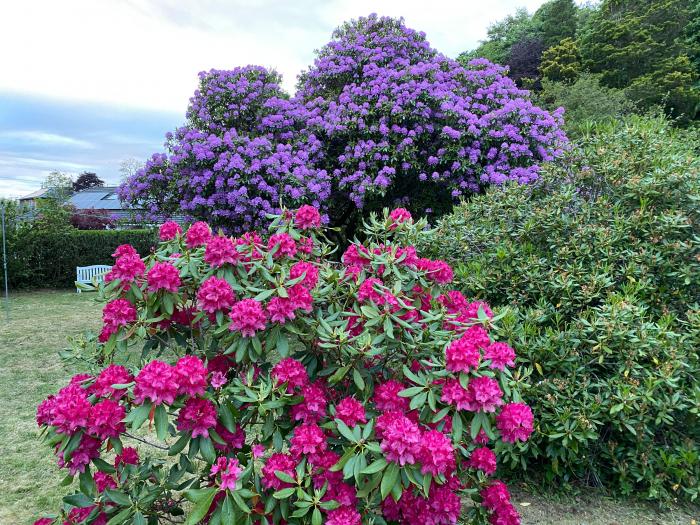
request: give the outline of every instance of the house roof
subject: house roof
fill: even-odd
[[[42,188],[40,189],[23,196],[19,198],[19,201],[36,199],[37,198],[48,197],[50,196],[46,194],[50,191],[49,190],[48,188]]]
[[[74,205],[77,209],[123,210],[123,208],[119,199],[116,193],[118,188],[115,186],[105,186],[86,189],[76,193],[68,200],[68,204]]]

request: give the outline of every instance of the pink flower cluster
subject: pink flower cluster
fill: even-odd
[[[103,343],[113,334],[117,332],[120,328],[128,325],[137,320],[137,312],[134,306],[128,300],[119,298],[107,303],[103,309],[103,328],[99,338]]]
[[[156,262],[147,273],[148,290],[153,292],[164,291],[175,293],[177,292],[181,283],[179,272],[175,266],[167,262]]]
[[[185,356],[179,360],[174,367],[160,360],[150,361],[136,376],[134,392],[134,400],[136,404],[141,404],[148,400],[157,405],[162,404],[172,404],[178,395],[196,396],[204,393],[207,383],[207,370],[202,361],[194,356]]]
[[[230,490],[232,491],[236,489],[236,484],[243,470],[240,466],[238,459],[235,458],[219,457],[216,462],[211,468],[211,473],[214,477],[218,473],[220,477],[220,481],[219,485],[222,490]]]
[[[229,314],[231,320],[230,331],[238,331],[245,337],[253,337],[257,331],[266,329],[267,316],[262,304],[254,299],[244,299],[234,304]]]
[[[215,276],[211,276],[202,283],[197,293],[197,305],[203,311],[209,314],[215,314],[216,312],[230,309],[233,305],[235,301],[235,295],[229,283],[224,279],[219,278]]]
[[[280,384],[287,383],[287,387],[292,389],[304,387],[309,381],[306,369],[302,363],[292,358],[284,358],[273,367],[271,374]]]
[[[489,520],[494,525],[520,525],[520,519],[518,514],[511,502],[510,494],[505,484],[500,481],[495,481],[481,491],[482,501],[482,505],[491,512]]]
[[[389,230],[394,230],[400,225],[407,222],[412,222],[412,217],[409,211],[404,208],[396,208],[390,212],[389,217],[390,223]]]
[[[188,229],[186,236],[186,244],[187,248],[192,249],[206,244],[209,240],[211,236],[211,230],[209,226],[206,222],[200,221],[192,224]]]
[[[173,239],[178,235],[182,233],[182,229],[179,224],[173,221],[168,221],[160,226],[159,233],[159,237],[161,241],[169,241]]]
[[[235,244],[229,237],[223,236],[213,236],[207,241],[204,257],[204,261],[215,268],[221,267],[225,264],[236,264],[240,258]]]
[[[131,283],[144,274],[145,270],[145,264],[136,251],[131,245],[126,244],[118,246],[112,255],[116,260],[111,270],[106,274],[104,278],[107,283],[118,279],[123,285]]]

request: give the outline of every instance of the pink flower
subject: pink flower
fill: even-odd
[[[446,485],[440,486],[433,484],[431,487],[428,500],[428,508],[425,517],[425,521],[426,525],[452,525],[456,524],[460,516],[462,503],[460,497]]]
[[[272,489],[277,491],[287,487],[291,487],[292,485],[279,479],[274,472],[282,472],[288,474],[291,478],[295,478],[295,469],[297,464],[290,454],[273,453],[262,469],[263,478],[262,483],[265,488]]]
[[[421,464],[421,472],[424,474],[430,473],[434,476],[440,474],[449,474],[453,472],[455,468],[454,450],[450,439],[443,433],[436,430],[430,430],[425,432],[422,436],[418,453],[418,460]]]
[[[147,276],[148,288],[149,291],[156,292],[160,290],[163,290],[176,293],[181,283],[179,272],[173,265],[167,262],[156,262],[148,272]]]
[[[505,505],[510,505],[510,494],[505,484],[499,480],[495,480],[487,487],[481,490],[482,504],[485,508],[493,511]]]
[[[445,262],[440,260],[419,259],[417,263],[417,268],[425,272],[427,278],[439,284],[447,284],[452,281],[454,276],[452,268]]]
[[[125,256],[138,256],[138,252],[136,250],[132,245],[128,244],[119,245],[111,255],[115,259]]]
[[[174,367],[160,360],[155,360],[148,363],[139,373],[136,378],[136,384],[134,390],[134,400],[136,404],[142,404],[147,399],[158,405],[163,403],[172,404],[177,394],[179,387],[179,382]]]
[[[481,356],[480,347],[476,344],[474,340],[465,333],[461,338],[451,342],[446,351],[446,369],[452,372],[468,372],[472,369],[478,368]]]
[[[264,445],[260,444],[256,444],[251,447],[252,454],[254,458],[258,458],[263,456],[265,452],[266,448]]]
[[[313,299],[308,289],[300,283],[287,289],[287,293],[291,302],[295,309],[299,309],[308,313],[312,310]]]
[[[139,456],[137,450],[131,447],[124,447],[121,453],[116,455],[114,462],[115,469],[121,465],[134,465],[138,464],[139,460]]]
[[[219,371],[214,371],[211,376],[210,383],[214,389],[219,389],[227,383],[227,379],[225,374]]]
[[[362,521],[361,517],[357,510],[351,507],[344,506],[329,511],[325,522],[328,525],[361,525]]]
[[[373,400],[378,411],[399,411],[404,412],[408,410],[409,406],[409,401],[406,397],[401,397],[397,394],[406,388],[404,385],[394,380],[389,380],[377,386],[374,393]]]
[[[488,304],[482,301],[477,301],[469,303],[463,311],[464,316],[468,319],[478,319],[478,312],[480,308],[484,311],[485,315],[490,319],[492,319],[494,315]]]
[[[273,257],[278,258],[283,256],[294,257],[297,252],[297,247],[293,238],[289,234],[283,233],[275,234],[270,237],[268,243],[268,250],[272,253]]]
[[[454,405],[459,410],[465,410],[469,406],[466,395],[467,395],[467,391],[462,387],[458,380],[454,379],[447,379],[443,385],[441,399],[445,403]]]
[[[362,267],[370,262],[368,252],[366,248],[355,244],[351,244],[346,250],[342,256],[341,260],[344,264],[349,265],[356,265]]]
[[[412,217],[409,211],[404,208],[395,208],[389,215],[390,223],[389,230],[396,230],[397,226],[406,222],[412,222]]]
[[[110,282],[114,280],[119,280],[123,283],[130,283],[143,274],[145,270],[145,264],[139,256],[138,254],[125,254],[118,258],[110,271],[105,276],[105,282]]]
[[[206,245],[206,248],[204,256],[204,261],[214,268],[220,267],[227,263],[234,264],[238,262],[239,256],[235,244],[229,237],[221,236],[215,236],[210,238]]]
[[[348,427],[352,428],[359,423],[366,423],[367,421],[364,406],[359,401],[352,397],[345,397],[335,406],[335,418],[339,419],[345,423]]]
[[[48,518],[44,517],[46,518],[41,518],[37,520],[32,524],[34,525],[51,525],[55,522],[53,518]]]
[[[467,463],[470,468],[481,470],[488,475],[492,475],[496,470],[496,456],[494,452],[487,447],[481,447],[473,450]]]
[[[490,440],[484,429],[481,429],[473,441],[477,444],[485,444],[489,443]]]
[[[503,395],[498,383],[495,379],[484,376],[482,377],[475,377],[470,380],[464,400],[466,409],[472,411],[495,412],[496,408],[503,404],[502,395]]]
[[[306,422],[313,422],[317,421],[326,415],[327,400],[323,389],[316,384],[309,384],[302,387],[301,394],[303,398],[302,403],[292,406],[292,420],[303,420]]]
[[[267,308],[267,312],[271,321],[280,323],[281,324],[285,324],[287,320],[291,320],[295,319],[295,312],[294,314],[295,307],[293,301],[288,297],[273,297],[268,303]]]
[[[266,327],[266,315],[261,303],[253,299],[244,299],[234,304],[229,315],[231,322],[229,329],[232,331],[240,331],[244,337],[253,337],[258,330],[264,330]]]
[[[88,423],[92,406],[88,400],[87,393],[82,387],[77,384],[70,384],[59,391],[58,395],[48,399],[39,406],[37,417],[38,421],[55,426],[58,433],[69,434],[73,434],[78,430],[86,428]]]
[[[177,235],[182,233],[182,230],[179,224],[173,221],[167,221],[160,226],[159,232],[159,236],[161,241],[168,241],[174,239]]]
[[[126,299],[120,298],[107,303],[103,309],[103,320],[106,325],[115,331],[122,326],[126,326],[137,319],[137,312],[133,305]]]
[[[383,288],[383,282],[377,278],[369,278],[362,282],[358,290],[357,299],[360,302],[371,301],[379,305],[384,304],[384,291],[377,291],[376,287]]]
[[[321,453],[325,451],[327,447],[326,438],[321,428],[315,423],[306,423],[299,426],[294,429],[294,435],[290,441],[290,451],[294,457],[299,457],[304,454],[312,455]]]
[[[178,395],[184,394],[190,396],[195,396],[203,394],[206,389],[207,383],[206,379],[208,372],[206,367],[201,359],[192,355],[188,355],[179,359],[174,368],[175,376],[178,383]]]
[[[127,393],[127,389],[114,389],[111,385],[120,384],[128,384],[134,380],[133,376],[124,366],[112,364],[100,372],[95,381],[90,388],[91,392],[99,397],[112,398],[117,400],[122,398]]]
[[[380,446],[387,460],[397,463],[402,466],[409,464],[414,464],[421,449],[421,432],[417,424],[404,416],[394,418],[382,431],[383,438]]]
[[[62,452],[58,451],[58,464],[60,468],[68,468],[70,474],[74,475],[80,472],[84,472],[87,465],[94,459],[100,456],[101,441],[85,434],[83,434],[77,448],[68,457]]]
[[[97,490],[100,493],[104,492],[105,489],[112,489],[117,487],[117,484],[114,478],[110,475],[100,471],[96,471],[93,477],[95,482]]]
[[[105,399],[95,404],[92,408],[88,422],[87,431],[90,434],[103,440],[110,438],[116,438],[126,430],[123,420],[126,414],[125,407],[110,399]]]
[[[96,504],[91,506],[79,508],[80,507],[75,507],[69,512],[67,521],[63,521],[63,525],[73,525],[84,524],[90,515],[96,507]],[[107,522],[107,515],[101,511],[93,521],[91,521],[91,525],[105,525]]]
[[[314,246],[314,240],[309,237],[301,237],[298,241],[297,245],[299,252],[309,255],[312,254]]]
[[[501,342],[496,342],[487,347],[484,353],[484,358],[491,361],[489,368],[503,370],[506,366],[514,366],[515,362],[515,351],[508,345]]]
[[[315,207],[308,205],[303,205],[296,211],[295,218],[295,224],[299,229],[304,230],[321,227],[321,217],[319,212]]]
[[[240,466],[238,459],[234,458],[219,457],[216,462],[211,468],[211,474],[213,475],[220,474],[220,485],[221,490],[236,490],[236,483],[240,476],[243,470]]]
[[[219,311],[227,310],[233,306],[235,299],[234,293],[229,283],[224,279],[213,276],[211,276],[202,283],[197,293],[197,302],[198,306],[201,310],[210,314],[214,314]]]
[[[186,234],[186,242],[187,248],[192,249],[206,244],[211,236],[211,231],[209,226],[206,222],[198,221],[190,226]]]
[[[489,523],[492,525],[520,525],[521,521],[519,515],[511,503],[505,504],[495,510],[489,518]]]
[[[503,441],[514,443],[519,440],[526,441],[533,432],[533,415],[529,406],[523,403],[509,403],[504,406],[500,413],[496,417],[496,425],[501,434]]]
[[[235,426],[235,432],[231,432],[221,423],[217,422],[215,429],[216,433],[222,438],[225,444],[214,442],[215,448],[227,452],[240,449],[244,446],[246,437],[245,433],[240,425]]]
[[[213,428],[216,424],[217,411],[215,405],[210,401],[206,399],[196,398],[189,398],[180,412],[177,421],[177,429],[182,432],[185,431],[192,431],[192,439],[200,436],[209,437],[209,428]]]
[[[287,383],[288,388],[300,388],[308,383],[308,375],[304,365],[300,362],[292,358],[284,358],[274,366],[271,373],[272,377],[277,379],[278,384]]]
[[[313,289],[317,285],[319,276],[318,268],[312,263],[304,261],[298,261],[290,268],[290,279],[295,279],[304,275],[304,278],[298,283],[309,289]]]

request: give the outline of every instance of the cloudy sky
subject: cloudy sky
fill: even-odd
[[[410,27],[425,31],[432,46],[451,57],[476,46],[485,36],[488,25],[523,6],[532,11],[544,2],[539,0],[380,0],[26,0],[0,2],[0,141],[0,197],[15,197],[37,189],[48,172],[55,170],[76,173],[86,170],[94,171],[110,184],[119,181],[119,162],[130,157],[141,160],[161,149],[164,133],[182,123],[189,98],[196,87],[197,72],[213,68],[225,69],[255,63],[276,69],[283,75],[285,88],[292,92],[296,75],[313,61],[313,51],[327,42],[333,29],[345,20],[375,12],[382,15],[403,16]]]

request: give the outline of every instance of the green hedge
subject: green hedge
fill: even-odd
[[[113,264],[111,255],[117,246],[124,244],[131,244],[143,255],[148,254],[157,240],[157,233],[152,230],[85,230],[63,229],[59,231],[38,231],[31,228],[19,229],[8,237],[8,280],[11,288],[68,288],[74,286],[76,267],[98,264]]]
[[[698,133],[675,130],[662,118],[629,117],[619,122],[595,128],[564,161],[548,167],[540,184],[533,186],[510,186],[502,190],[495,189],[460,206],[440,223],[427,251],[452,263],[465,295],[483,299],[506,312],[499,335],[509,340],[521,356],[521,372],[529,377],[530,387],[525,396],[538,420],[537,431],[514,460],[516,472],[526,466],[528,478],[539,473],[552,482],[575,481],[605,486],[617,493],[636,493],[657,499],[695,498],[700,495],[700,305],[700,162]]]

